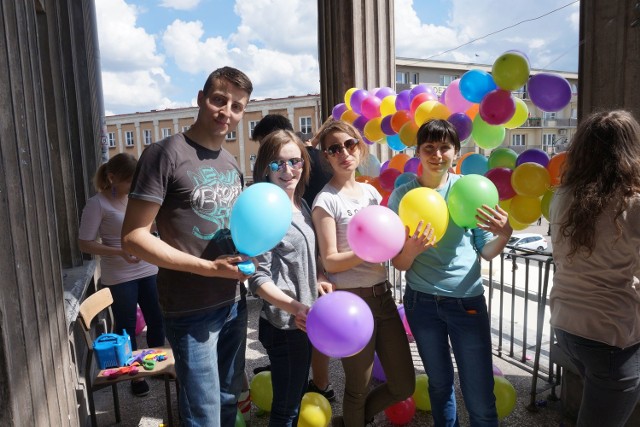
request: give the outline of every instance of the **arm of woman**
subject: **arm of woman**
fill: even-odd
[[[336,273],[348,270],[362,263],[364,261],[356,256],[353,251],[339,252],[337,246],[337,230],[335,220],[324,209],[316,207],[312,213],[312,219],[318,240],[321,260],[326,271],[330,273]]]
[[[78,244],[81,251],[85,253],[102,256],[120,256],[129,263],[136,263],[140,261],[137,257],[126,253],[123,249],[119,248],[113,247],[108,246],[96,241],[78,239]]]
[[[306,331],[306,320],[307,314],[310,308],[306,305],[286,294],[272,282],[265,282],[257,288],[256,292],[259,297],[267,301],[276,307],[294,316],[296,325],[301,330]]]
[[[488,261],[492,259],[501,253],[511,237],[513,230],[508,220],[508,213],[498,205],[493,209],[486,205],[481,208],[477,209],[478,214],[476,217],[478,221],[478,228],[492,233],[496,236],[484,245],[480,253],[481,257]]]

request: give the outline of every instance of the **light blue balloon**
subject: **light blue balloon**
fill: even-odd
[[[390,135],[386,137],[388,146],[393,150],[396,151],[402,151],[404,150],[408,147],[402,143],[400,138],[399,135],[395,134],[396,135]]]
[[[241,193],[233,207],[230,218],[230,230],[233,241],[239,253],[253,257],[270,250],[282,240],[291,224],[292,218],[292,207],[290,199],[284,190],[272,183],[261,182],[252,185]]]
[[[474,103],[480,103],[485,95],[497,87],[490,73],[477,69],[473,69],[466,72],[461,78],[459,84],[460,93],[467,100]]]
[[[415,173],[409,172],[404,172],[397,177],[394,183],[394,188],[397,188],[402,185],[411,181],[415,180],[417,176]]]
[[[488,171],[488,158],[480,154],[475,153],[469,156],[464,159],[461,166],[460,171],[462,175],[468,175],[472,174],[483,175]]]

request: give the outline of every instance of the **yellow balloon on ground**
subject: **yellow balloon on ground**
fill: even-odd
[[[428,387],[429,383],[427,374],[420,374],[416,376],[416,385],[415,390],[413,394],[413,398],[417,409],[425,411],[431,411],[431,405]]]
[[[528,118],[529,112],[528,108],[525,102],[521,99],[517,97],[513,97],[516,106],[514,116],[502,126],[506,127],[504,128],[513,129],[518,128],[524,124]]]
[[[383,117],[394,114],[397,110],[395,104],[397,96],[395,95],[389,95],[382,99],[382,101],[380,107],[381,116]]]
[[[503,376],[494,376],[494,394],[496,398],[496,407],[499,420],[502,420],[509,415],[510,415],[515,407],[517,396],[516,391],[512,384]]]
[[[398,214],[403,224],[409,228],[410,236],[414,233],[420,221],[424,222],[423,227],[430,223],[433,230],[436,242],[440,240],[447,230],[449,218],[449,214],[446,202],[442,196],[436,191],[432,189],[423,187],[414,189],[406,193],[399,203]]]
[[[511,178],[511,184],[514,190],[518,195],[530,197],[541,197],[550,186],[550,176],[548,170],[543,166],[537,163],[529,162],[521,164],[514,169]]]
[[[355,88],[351,88],[346,91],[344,97],[344,102],[346,106],[350,111],[352,108],[350,104],[350,100],[353,93],[359,89]]]
[[[542,198],[541,201],[541,210],[542,214],[547,221],[550,221],[550,204],[552,200],[554,194],[554,190],[553,188],[549,188],[545,193]]]
[[[414,119],[416,124],[420,126],[429,120],[436,119],[440,119],[445,120],[451,115],[451,111],[443,104],[437,101],[432,100],[430,101],[426,101],[419,105],[414,114]]]
[[[263,371],[254,376],[250,384],[250,393],[251,401],[260,409],[267,412],[271,412],[273,397],[273,393],[271,375],[271,371]]]
[[[365,125],[364,128],[364,135],[368,140],[373,141],[378,141],[385,138],[385,135],[381,128],[382,117],[371,118]]]
[[[298,427],[327,427],[331,421],[332,417],[332,412],[331,405],[325,397],[318,393],[308,392],[303,397],[301,403],[298,423]]]
[[[519,223],[524,224],[530,224],[537,220],[541,215],[541,206],[540,199],[536,197],[531,197],[516,195],[511,200],[509,212],[511,217]]]

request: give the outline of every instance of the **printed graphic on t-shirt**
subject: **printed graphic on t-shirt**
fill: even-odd
[[[190,201],[192,209],[197,215],[206,220],[211,222],[216,226],[214,232],[210,233],[203,233],[198,226],[193,226],[193,234],[200,239],[210,240],[218,229],[227,228],[232,207],[241,190],[239,175],[236,170],[219,171],[211,167],[202,167],[196,172],[188,171],[190,179],[194,182],[194,188],[191,194]]]

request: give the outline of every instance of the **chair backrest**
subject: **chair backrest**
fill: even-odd
[[[93,342],[91,335],[91,325],[94,318],[101,312],[109,307],[113,302],[113,298],[109,288],[105,287],[91,295],[82,302],[79,309],[79,313],[78,317],[80,318],[81,322],[89,348],[92,348]]]

